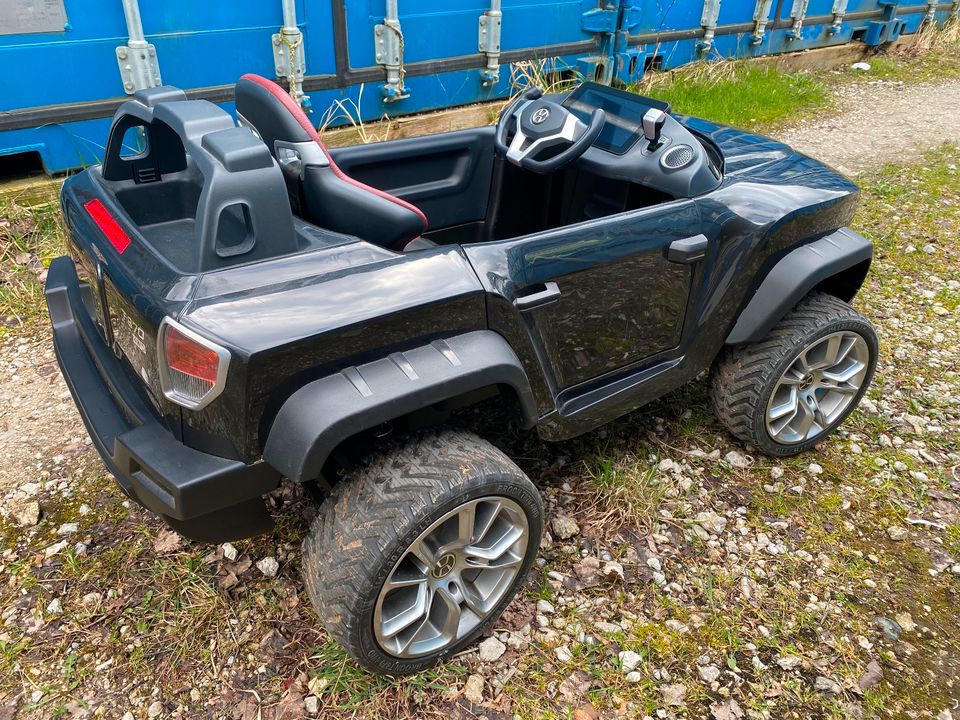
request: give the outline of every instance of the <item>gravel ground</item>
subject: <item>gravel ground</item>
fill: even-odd
[[[359,671],[317,626],[299,577],[299,542],[310,522],[312,507],[294,487],[284,486],[269,500],[279,526],[271,535],[217,548],[187,543],[119,494],[90,446],[55,366],[45,327],[31,326],[0,343],[0,717],[209,718],[288,720],[304,717],[595,718],[798,718],[922,717],[953,720],[960,697],[960,629],[955,610],[960,588],[960,379],[960,286],[955,238],[960,229],[960,150],[949,149],[930,171],[908,167],[866,178],[865,204],[856,224],[878,244],[874,269],[856,305],[877,324],[884,350],[873,390],[840,434],[807,455],[792,460],[770,461],[733,442],[710,417],[703,384],[692,384],[639,412],[575,441],[556,445],[505,433],[496,420],[478,411],[464,421],[502,446],[542,488],[551,521],[532,580],[485,643],[438,669],[407,680],[376,679]],[[891,122],[941,102],[960,103],[960,84],[938,86],[861,85],[841,91],[841,112],[827,122],[790,129],[782,137],[850,172],[919,157],[920,148],[888,140]],[[926,150],[958,137],[960,113],[948,111],[924,139]]]
[[[64,463],[68,457],[84,450],[89,440],[55,360],[53,349],[47,333],[7,338],[0,347],[0,494],[24,482],[30,477],[43,477],[51,468]]]
[[[960,80],[935,84],[905,84],[901,82],[875,81],[840,86],[832,90],[836,100],[836,110],[814,120],[809,120],[778,133],[778,137],[800,151],[822,160],[849,176],[855,176],[890,163],[906,163],[918,159],[925,151],[945,143],[960,142]]]

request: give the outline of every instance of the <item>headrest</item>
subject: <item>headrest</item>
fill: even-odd
[[[318,134],[298,104],[277,84],[263,77],[249,73],[242,76],[235,88],[235,101],[239,124],[249,127],[260,136],[272,153],[275,153],[275,141],[280,140],[287,143],[320,142]]]

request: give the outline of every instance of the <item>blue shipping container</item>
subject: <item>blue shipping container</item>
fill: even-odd
[[[607,83],[637,81],[648,68],[670,68],[703,58],[756,56],[859,41],[877,46],[918,30],[924,22],[941,23],[957,12],[959,2],[902,6],[883,0],[678,0],[652,3],[639,0],[454,0],[446,4],[417,0],[271,0],[197,3],[185,0],[0,0],[0,157],[36,152],[48,173],[61,172],[100,161],[110,118],[124,97],[139,88],[164,83],[190,90],[189,95],[229,105],[234,81],[246,71],[289,82],[317,124],[346,121],[337,100],[354,116],[369,120],[494,99],[510,94],[510,64],[533,60]]]

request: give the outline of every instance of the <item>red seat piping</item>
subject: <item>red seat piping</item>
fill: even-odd
[[[261,76],[251,73],[242,75],[241,80],[246,80],[256,83],[270,92],[291,114],[298,123],[319,146],[328,160],[331,169],[337,177],[359,188],[367,191],[401,206],[414,213],[419,217],[423,225],[422,233],[428,229],[428,221],[424,213],[414,205],[385,191],[372,187],[352,178],[344,173],[335,162],[322,141],[318,133],[297,103],[277,84]]]

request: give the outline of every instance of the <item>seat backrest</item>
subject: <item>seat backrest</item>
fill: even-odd
[[[333,231],[354,235],[377,245],[399,250],[427,230],[427,218],[419,208],[388,193],[350,178],[338,167],[323,144],[316,130],[296,102],[277,84],[258,75],[245,74],[236,85],[235,96],[238,119],[257,133],[283,168],[294,209],[307,221]]]

